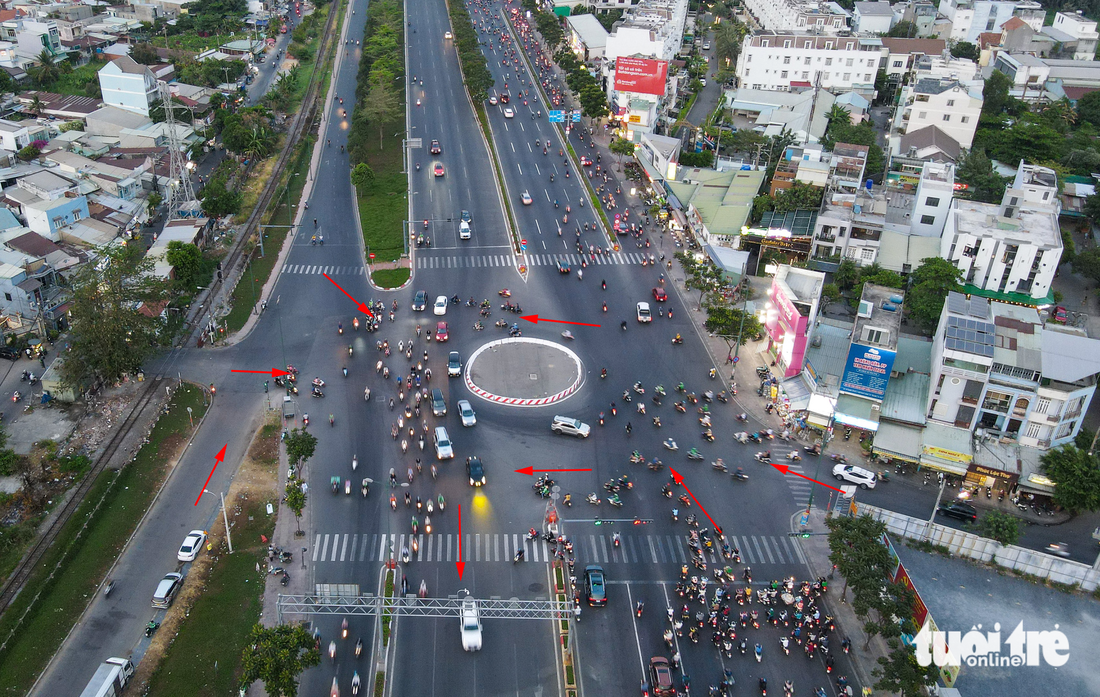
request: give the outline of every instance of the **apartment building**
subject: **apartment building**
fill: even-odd
[[[949,260],[961,270],[968,292],[1024,304],[1034,305],[1050,303],[1050,289],[1062,252],[1062,244],[1058,218],[1060,210],[1055,172],[1050,169],[1021,163],[1014,182],[1006,191],[1000,205],[954,199],[941,240],[940,256]]]
[[[128,56],[122,56],[112,61],[99,70],[98,75],[104,104],[128,111],[148,116],[151,108],[159,99],[158,82],[149,67],[138,63]]]
[[[961,148],[969,149],[972,145],[984,101],[979,83],[965,84],[957,80],[945,78],[921,78],[904,87],[900,103],[901,107],[896,110],[894,126],[889,138],[891,154],[897,155],[900,151],[901,139],[905,134],[934,125],[953,139]]]
[[[853,2],[851,26],[853,33],[879,34],[886,34],[891,28],[895,22],[895,16],[894,11],[888,2],[882,0],[875,2]]]
[[[1036,308],[988,300],[951,291],[948,296],[934,337],[927,419],[972,432],[976,438],[1015,441],[1021,445],[1044,449],[1071,442],[1093,397],[1100,368],[1100,342],[1058,325],[1044,325]]]
[[[765,31],[745,37],[736,69],[736,75],[740,86],[758,90],[789,91],[793,88],[821,87],[835,93],[853,91],[865,96],[873,96],[875,79],[882,57],[882,42],[877,38],[849,36],[844,37],[793,32]]]
[[[829,34],[837,34],[848,30],[847,15],[836,3],[798,0],[745,0],[743,5],[763,30],[813,32]]]
[[[976,44],[981,33],[1000,31],[1002,26],[1013,17],[1018,17],[1038,32],[1042,29],[1045,17],[1045,11],[1040,3],[1029,0],[939,0],[939,14],[950,20],[952,26],[949,38],[956,41],[967,41]]]
[[[1076,49],[1071,59],[1089,61],[1094,60],[1100,35],[1097,31],[1097,22],[1084,17],[1080,10],[1073,13],[1057,12],[1051,29],[1063,32],[1076,39]]]

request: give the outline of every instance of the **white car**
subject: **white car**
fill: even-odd
[[[652,321],[651,311],[648,302],[639,302],[637,305],[637,321],[641,323],[648,323]]]
[[[472,236],[471,228],[469,223],[465,221],[460,221],[459,236],[460,240],[470,240]]]
[[[706,78],[702,78],[701,77],[700,82],[703,87],[706,87],[708,83]]]
[[[510,119],[514,117],[514,112],[511,107],[506,107],[503,111],[504,117]]]
[[[833,471],[833,476],[839,480],[850,482],[856,484],[861,488],[866,489],[870,489],[874,488],[877,482],[877,475],[873,472],[855,465],[845,464],[841,463],[834,466]]]
[[[445,316],[449,300],[447,297],[442,295],[437,297],[433,309],[433,314],[437,316]]]
[[[444,35],[445,40],[452,40],[453,36],[451,31],[446,31]]]
[[[183,542],[177,554],[177,560],[185,562],[191,562],[196,559],[207,537],[206,532],[201,530],[192,530],[187,536]]]
[[[482,647],[482,630],[477,601],[469,596],[462,601],[461,612],[461,630],[462,646],[465,651],[479,651]]]
[[[476,415],[469,401],[467,400],[459,400],[457,404],[461,418],[462,425],[465,427],[471,427],[476,425]]]
[[[452,459],[454,456],[452,445],[445,427],[436,427],[434,433],[434,441],[437,459],[439,460]]]
[[[703,43],[703,49],[706,50],[710,50],[711,46],[710,42],[709,41]]]

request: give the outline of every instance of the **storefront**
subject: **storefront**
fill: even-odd
[[[879,425],[872,451],[877,457],[887,460],[895,460],[920,465],[922,438],[922,429],[918,426],[889,421],[882,421]]]
[[[810,398],[807,409],[806,420],[808,426],[822,432],[828,429],[833,418],[835,401],[825,395],[819,394],[813,394]]]
[[[841,394],[837,399],[834,416],[835,423],[851,427],[856,429],[875,433],[879,427],[879,403],[849,394]]]
[[[975,463],[968,465],[965,481],[966,485],[973,485],[981,487],[989,487],[994,490],[1011,491],[1015,486],[1019,478],[1017,474]]]
[[[925,427],[922,437],[920,465],[932,469],[964,477],[972,460],[971,435],[970,431],[930,421]]]

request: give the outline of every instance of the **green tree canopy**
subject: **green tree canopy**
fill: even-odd
[[[1042,471],[1055,482],[1053,501],[1056,505],[1075,514],[1100,510],[1100,461],[1086,451],[1068,444],[1042,454],[1040,461]]]
[[[980,58],[980,51],[977,46],[973,43],[965,41],[958,41],[953,44],[950,51],[952,56],[956,58],[971,60],[977,62]]]
[[[925,258],[921,264],[910,276],[910,289],[906,296],[905,304],[909,314],[924,329],[932,329],[937,326],[947,294],[953,290],[961,290],[962,273],[948,260],[939,257]]]
[[[359,191],[364,192],[369,191],[375,180],[375,172],[365,163],[361,162],[354,167],[351,174],[351,180],[353,184]]]
[[[912,38],[916,36],[916,25],[910,21],[903,20],[894,25],[886,34],[888,37],[897,38]]]
[[[385,126],[391,123],[403,113],[403,106],[399,95],[390,82],[372,85],[368,94],[361,106],[361,114],[367,121],[378,129],[379,139],[379,151],[383,149]]]
[[[1079,120],[1090,124],[1096,127],[1100,127],[1100,91],[1094,91],[1085,94],[1078,99],[1076,107]]]
[[[240,210],[242,197],[240,193],[228,189],[223,178],[217,178],[207,183],[202,192],[201,198],[203,211],[210,217],[218,218],[235,213]]]
[[[1020,534],[1019,519],[1010,514],[995,510],[983,514],[977,523],[978,530],[982,536],[992,539],[1003,545],[1013,545],[1019,540]]]
[[[859,283],[854,287],[850,302],[853,307],[857,307],[862,296],[864,284],[871,283],[880,286],[899,289],[905,287],[905,279],[897,272],[879,267],[877,263],[861,269]]]
[[[852,288],[859,281],[860,273],[860,269],[854,260],[846,257],[840,263],[837,270],[833,274],[833,281],[843,290]]]
[[[258,680],[263,680],[266,693],[272,697],[294,697],[298,692],[298,677],[303,670],[318,665],[320,661],[320,653],[312,636],[304,624],[284,625],[267,628],[257,623],[252,630],[243,653],[241,685],[246,687]]]
[[[878,596],[890,562],[890,554],[880,538],[886,531],[885,523],[877,521],[867,514],[858,517],[834,516],[825,520],[829,531],[828,540],[830,551],[830,560],[846,581],[841,593],[842,602],[846,596],[848,588],[852,588],[854,594],[853,607],[861,617],[865,616]]]
[[[36,58],[37,63],[27,71],[39,87],[47,87],[51,85],[60,77],[61,73],[59,66],[55,64],[54,57],[47,48],[43,48]]]
[[[996,174],[993,170],[991,161],[982,148],[976,148],[964,153],[956,169],[956,178],[959,183],[965,184],[967,188],[959,194],[972,200],[990,203],[1000,203],[1009,178]]]
[[[289,465],[297,471],[315,454],[317,438],[303,428],[291,430],[284,440]]]
[[[779,213],[785,213],[797,210],[816,210],[820,207],[824,191],[823,189],[801,182],[796,181],[790,188],[780,190],[775,197],[774,210]]]
[[[621,169],[621,164],[623,156],[633,156],[636,146],[632,141],[621,138],[616,138],[609,146],[610,153],[616,154]]]
[[[152,65],[160,62],[159,56],[155,48],[150,43],[137,43],[132,46],[129,55],[133,60],[141,64],[148,65]]]
[[[879,666],[872,671],[877,679],[873,689],[892,694],[899,694],[903,697],[921,697],[927,694],[927,689],[938,681],[938,668],[933,664],[922,666],[917,662],[913,648],[904,644],[899,638],[892,637],[886,640],[890,650],[887,656],[877,658]]]
[[[166,254],[166,259],[173,269],[176,283],[179,288],[188,291],[193,291],[199,279],[203,264],[202,253],[196,245],[176,240],[169,242]]]
[[[297,530],[301,534],[300,519],[307,501],[307,497],[303,488],[304,482],[296,477],[288,479],[285,490],[285,501],[288,508],[295,514]]]
[[[1100,283],[1100,248],[1094,247],[1090,247],[1080,252],[1075,255],[1072,264],[1073,271],[1084,276],[1095,283]],[[1093,195],[1086,200],[1087,205],[1091,200],[1100,205],[1100,195]]]
[[[742,346],[762,331],[762,327],[753,313],[745,312],[740,308],[734,307],[726,303],[705,305],[707,317],[703,324],[707,331],[718,336],[725,340],[729,348],[738,343]]]
[[[136,246],[102,248],[98,259],[81,267],[72,281],[72,302],[70,310],[72,321],[70,348],[61,367],[63,383],[79,391],[100,382],[114,383],[127,374],[137,373],[156,346],[159,319],[138,311],[143,302],[155,306],[168,298],[167,283],[153,274],[153,260],[146,258]]]

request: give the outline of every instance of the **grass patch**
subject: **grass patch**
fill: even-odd
[[[395,261],[405,253],[405,239],[404,224],[408,211],[408,179],[402,168],[401,132],[397,138],[383,137],[381,149],[370,148],[367,163],[375,174],[375,181],[368,192],[357,192],[357,200],[360,222],[367,251],[375,254],[375,261]],[[403,121],[384,126],[384,133],[388,135],[403,130]],[[431,163],[421,163],[423,169]]]
[[[381,269],[373,272],[371,276],[373,282],[381,288],[397,288],[407,282],[411,274],[410,269],[406,268],[395,268],[393,269]]]
[[[255,245],[249,252],[251,261],[234,289],[231,300],[231,310],[225,319],[229,332],[237,332],[242,328],[250,315],[265,284],[273,271],[293,220],[294,208],[287,206],[287,201],[299,201],[306,182],[310,157],[315,138],[308,135],[299,146],[291,172],[288,197],[285,182],[275,197],[276,208],[272,211],[265,224],[279,226],[260,229],[264,237],[265,256],[261,258]],[[267,181],[256,178],[257,182]]]
[[[391,624],[392,618],[389,612],[385,611],[382,618],[383,638],[383,647],[388,646],[391,630]],[[384,592],[386,598],[391,598],[394,594],[394,577],[395,573],[392,569],[386,572]]]
[[[384,695],[385,673],[382,671],[377,671],[376,675],[375,688],[374,695]]]
[[[50,84],[48,91],[63,94],[79,96],[88,96],[86,89],[90,83],[98,83],[98,71],[107,64],[103,61],[92,61],[85,65],[75,68],[70,72],[62,75],[54,82]]]
[[[0,695],[22,695],[26,693],[95,594],[102,579],[134,530],[167,475],[167,463],[192,434],[186,407],[192,407],[197,422],[205,411],[203,389],[186,383],[173,397],[168,413],[160,418],[133,462],[118,472],[109,469],[99,476],[81,505],[45,556],[23,592],[14,601],[0,620],[0,639],[8,642],[0,657]],[[64,562],[52,580],[46,577],[59,562]],[[102,504],[93,515],[92,511],[102,498]]]
[[[574,675],[573,666],[569,664],[565,665],[566,684],[571,686],[575,684],[575,680]]]
[[[201,592],[194,604],[188,608],[186,621],[182,622],[168,652],[150,680],[148,694],[176,697],[234,694],[239,681],[241,660],[252,626],[260,620],[263,573],[258,576],[255,569],[257,563],[263,564],[266,549],[259,539],[261,534],[271,536],[275,520],[265,515],[260,502],[254,502],[238,515],[233,526],[234,554],[230,555],[221,544]],[[211,641],[212,632],[216,627],[217,641]]]
[[[15,568],[18,563],[35,537],[35,532],[45,514],[43,513],[31,520],[25,521],[13,526],[0,529],[0,582],[5,581]]]

